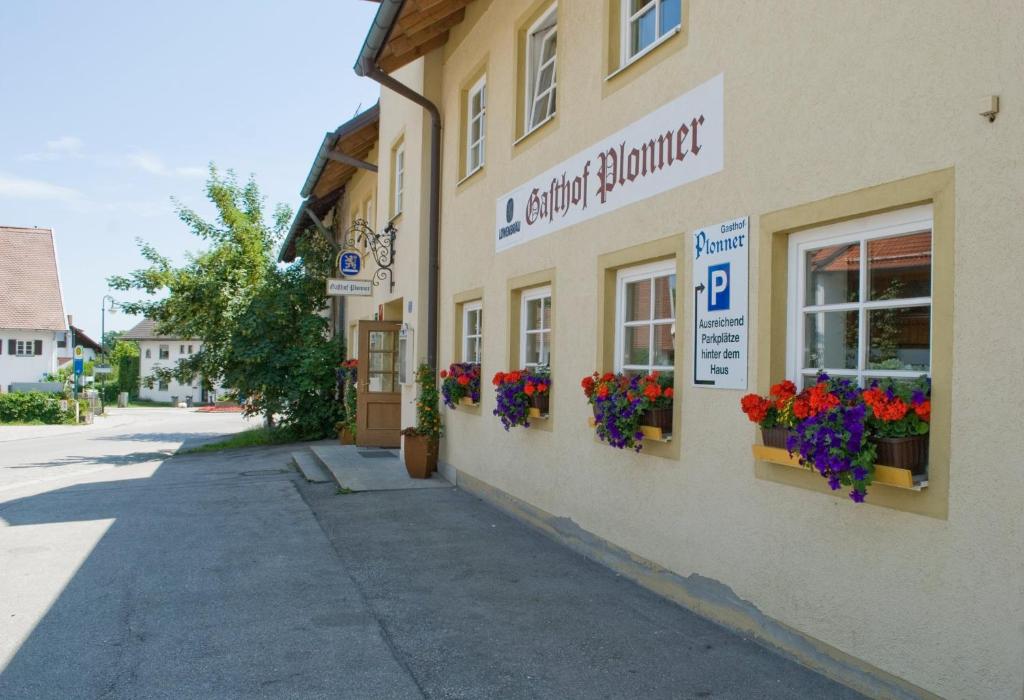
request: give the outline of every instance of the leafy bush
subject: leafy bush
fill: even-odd
[[[49,424],[74,423],[74,411],[61,410],[60,396],[38,392],[0,394],[0,423],[11,422],[37,422]]]

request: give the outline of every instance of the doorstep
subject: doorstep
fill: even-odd
[[[397,449],[363,448],[355,446],[327,445],[313,445],[310,450],[323,467],[327,470],[340,488],[352,491],[378,491],[435,488],[453,488],[452,484],[435,472],[429,479],[413,479],[409,477]]]

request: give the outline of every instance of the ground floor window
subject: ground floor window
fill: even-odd
[[[462,327],[463,331],[462,346],[462,362],[480,364],[482,355],[482,302],[477,301],[464,304],[462,311]]]
[[[546,286],[524,291],[521,298],[521,321],[520,354],[525,368],[535,369],[539,366],[550,366],[551,326],[551,287]]]
[[[675,259],[670,259],[640,266],[622,269],[617,274],[616,309],[616,338],[615,365],[616,371],[628,374],[648,374],[653,371],[671,372],[675,367],[675,294],[676,290]]]
[[[160,380],[158,383],[158,390],[161,391],[168,391],[169,389],[169,385],[167,381]]]
[[[818,370],[855,379],[862,387],[875,379],[916,378],[931,372],[932,244],[932,207],[925,205],[821,227],[789,236],[789,315],[787,341],[790,375],[804,386],[813,382]]]
[[[30,356],[34,355],[34,350],[32,341],[17,340],[15,344],[15,354],[18,356]]]

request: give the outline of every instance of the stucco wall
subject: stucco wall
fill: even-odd
[[[444,51],[442,106],[445,116],[440,365],[453,359],[454,297],[467,289],[484,289],[483,375],[509,368],[509,278],[555,268],[553,429],[504,431],[492,414],[494,393],[485,387],[481,412],[447,411],[442,460],[480,480],[680,574],[716,580],[772,618],[929,691],[948,697],[1019,698],[1024,687],[1024,473],[1019,465],[1024,443],[1013,406],[1024,385],[1024,329],[1019,320],[1020,221],[1024,216],[1024,111],[1024,13],[1019,2],[1004,0],[970,12],[953,2],[837,3],[684,2],[685,32],[608,81],[605,16],[589,0],[559,2],[558,120],[515,146],[515,24],[532,2],[481,2],[473,3]],[[680,379],[678,459],[620,453],[594,441],[578,381],[598,367],[598,256],[741,216],[752,217],[749,387],[764,383],[756,370],[764,328],[758,328],[759,215],[952,167],[955,185],[955,255],[948,518],[930,518],[757,479],[750,451],[756,432],[739,411],[740,391],[692,389]],[[725,73],[725,166],[722,172],[496,255],[493,235],[496,198],[719,73]],[[485,169],[459,185],[460,84],[487,57],[488,125]],[[692,366],[692,310],[680,303],[677,375]],[[992,125],[978,115],[984,96],[999,93],[1004,110]],[[690,284],[688,257],[679,289]]]
[[[0,391],[7,391],[10,384],[17,382],[41,382],[45,374],[56,372],[58,349],[56,345],[55,333],[51,331],[0,330],[0,340],[3,344],[0,360]],[[9,354],[8,343],[9,339],[28,341],[42,340],[42,355],[22,357]],[[61,351],[71,354],[71,349],[62,348]]]

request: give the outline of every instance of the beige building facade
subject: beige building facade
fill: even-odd
[[[392,30],[375,56],[386,72],[437,104],[443,120],[437,365],[480,359],[485,383],[480,404],[445,411],[441,459],[445,476],[696,611],[756,638],[872,696],[1018,698],[1024,693],[1024,440],[1016,427],[1015,398],[1024,388],[1023,331],[1015,282],[1022,260],[1018,231],[1024,215],[1024,8],[1009,0],[966,12],[960,4],[721,3],[693,0],[523,0],[428,3],[381,3]],[[740,397],[787,377],[801,384],[820,365],[854,377],[930,375],[933,384],[928,476],[904,488],[876,483],[863,505],[832,492],[818,475],[754,455],[760,436],[739,410]],[[421,106],[385,88],[381,93],[379,135],[372,157],[379,170],[354,174],[332,216],[349,221],[372,191],[374,228],[398,227],[393,291],[377,286],[372,297],[346,300],[345,331],[353,355],[362,358],[355,323],[376,317],[401,322],[412,334],[415,360],[427,358],[430,122]],[[694,273],[698,231],[727,234],[720,222],[741,222],[745,233],[724,236],[746,248],[746,352],[726,389],[695,382],[698,286]],[[671,440],[649,441],[639,454],[597,441],[579,381],[588,374],[632,369],[672,371],[676,380]],[[490,375],[539,362],[552,368],[552,404],[548,419],[506,432],[495,416]],[[401,386],[402,426],[414,422],[415,385]],[[636,289],[650,295],[642,325],[628,314]],[[896,334],[880,346],[874,318],[882,311]]]

